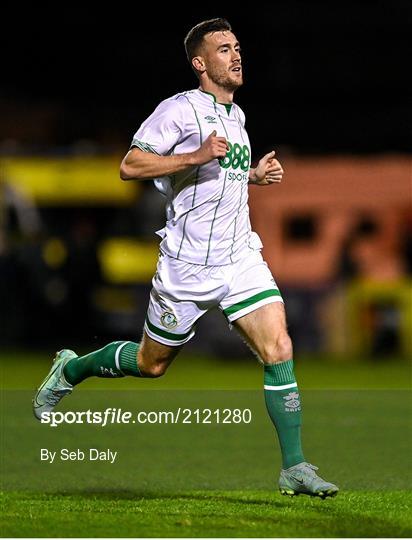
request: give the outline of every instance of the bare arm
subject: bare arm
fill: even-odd
[[[143,151],[137,148],[132,148],[126,155],[121,163],[120,172],[120,176],[122,180],[139,180],[155,178],[174,174],[193,166],[199,166],[217,158],[217,159],[225,157],[228,147],[225,137],[216,137],[216,131],[213,131],[199,148],[194,152],[169,156],[160,156],[156,154]]]
[[[169,156],[161,156],[149,152],[145,152],[137,148],[132,148],[126,155],[121,163],[120,172],[120,176],[122,180],[136,180],[147,179],[170,175],[196,165],[195,159],[193,153]]]

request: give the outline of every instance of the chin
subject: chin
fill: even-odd
[[[227,88],[233,91],[237,89],[241,86],[243,85],[243,79],[241,78],[239,79],[233,80],[228,81],[227,86]]]
[[[243,77],[241,76],[242,77],[236,78],[236,79],[232,81],[234,86],[237,87],[239,87],[243,85]]]

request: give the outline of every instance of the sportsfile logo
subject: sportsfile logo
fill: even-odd
[[[212,409],[208,408],[198,409],[179,407],[173,410],[161,411],[156,410],[142,411],[126,411],[120,408],[107,407],[104,411],[93,411],[89,409],[86,411],[44,411],[41,415],[41,424],[47,424],[51,427],[56,427],[62,424],[94,424],[104,427],[109,425],[130,424],[144,425],[145,424],[220,424],[224,425],[229,424],[250,424],[252,420],[252,413],[251,409],[225,408],[218,408]]]
[[[300,411],[300,398],[298,393],[296,392],[290,392],[288,395],[283,397],[285,401],[285,411],[288,412],[295,412]]]

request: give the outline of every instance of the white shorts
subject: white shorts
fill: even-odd
[[[246,257],[232,264],[221,266],[205,266],[184,262],[162,253],[160,254],[156,273],[152,281],[153,286],[144,328],[147,334],[153,339],[165,345],[176,346],[184,344],[195,335],[195,322],[210,309],[217,307],[223,312],[229,324],[264,305],[283,300],[275,281],[259,250],[253,251]]]

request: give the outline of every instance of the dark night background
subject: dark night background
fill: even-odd
[[[20,15],[11,16],[0,37],[2,54],[1,125],[0,138],[20,143],[32,151],[61,147],[83,139],[98,141],[102,149],[127,150],[133,132],[161,99],[197,85],[184,54],[183,39],[187,31],[200,20],[217,16],[228,17],[242,45],[245,70],[245,84],[235,97],[246,113],[248,128],[256,154],[270,146],[285,145],[300,153],[364,153],[388,151],[410,152],[412,142],[411,119],[411,38],[412,4],[408,2],[316,2],[280,1],[272,4],[234,5],[224,4],[213,9],[199,10],[197,5],[150,9],[146,2],[146,16],[138,5],[111,5],[106,8],[64,6],[43,12],[38,7],[30,13],[23,7]]]
[[[316,172],[304,213],[292,194],[281,215],[280,201],[275,200],[261,228],[273,231],[265,241],[265,249],[283,261],[282,250],[307,248],[313,254],[327,233],[330,213],[356,223],[325,249],[336,248],[329,276],[309,285],[304,281],[307,264],[313,269],[317,261],[294,263],[293,268],[302,269],[300,282],[289,282],[290,274],[286,270],[280,284],[287,298],[289,327],[299,350],[320,350],[328,334],[317,314],[327,293],[339,295],[339,286],[360,275],[372,280],[356,257],[356,242],[371,242],[366,247],[382,261],[392,261],[399,277],[410,275],[412,266],[412,215],[410,211],[410,190],[390,204],[378,196],[380,183],[396,193],[408,185],[408,179],[392,172],[409,163],[412,146],[411,59],[412,2],[310,2],[285,0],[267,4],[188,5],[131,4],[27,6],[16,4],[3,14],[0,36],[1,64],[0,110],[0,262],[0,343],[49,343],[51,334],[57,343],[72,332],[73,341],[99,339],[103,345],[109,337],[129,339],[143,323],[150,285],[149,277],[132,282],[112,282],[107,277],[108,260],[99,255],[101,247],[125,237],[151,243],[153,254],[158,248],[154,232],[164,224],[164,201],[149,182],[140,182],[127,201],[119,202],[112,194],[129,188],[118,180],[118,164],[127,151],[134,132],[161,100],[198,85],[185,56],[183,40],[190,28],[202,20],[220,16],[228,18],[242,46],[245,84],[234,96],[245,112],[254,159],[275,147],[280,161],[301,160],[302,169],[292,174],[281,193],[312,180],[304,171],[313,157],[319,167],[329,158],[357,167],[356,159],[367,163],[355,180],[377,205],[374,209],[356,199],[356,189],[346,195],[347,215],[339,216],[339,203],[323,210],[316,205],[324,196],[315,190],[321,169]],[[114,178],[105,180],[109,190],[103,199],[96,196],[99,189],[77,198],[72,194],[89,184],[99,186],[105,181],[85,167],[64,191],[59,174],[78,157],[98,163],[111,158]],[[399,350],[400,337],[392,328],[398,307],[374,308],[376,342],[395,335],[386,350]],[[29,161],[34,155],[47,172],[59,162],[54,178],[46,177],[48,199],[19,196],[19,184],[28,181],[34,194],[44,178],[44,170],[36,176]],[[225,326],[219,322],[220,354],[239,353]],[[45,260],[47,249],[58,255],[55,264]],[[205,331],[203,342],[199,331],[196,342],[205,349],[209,339]],[[129,264],[134,268],[144,258],[138,257]],[[283,239],[279,246],[269,246],[278,237]],[[381,262],[370,264],[370,268],[386,267]],[[97,300],[107,289],[112,296]],[[255,214],[263,212],[255,199]],[[266,226],[275,215],[278,221]]]

